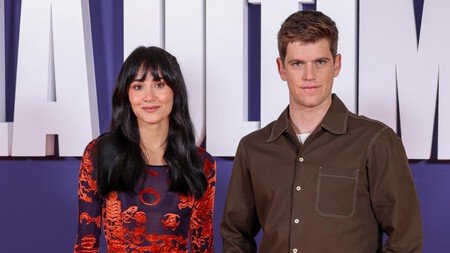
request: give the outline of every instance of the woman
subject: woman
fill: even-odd
[[[78,233],[74,252],[98,252],[100,232],[102,223],[106,239],[108,252],[187,252],[189,247],[191,252],[213,252],[213,225],[212,221],[215,185],[215,163],[212,157],[202,149],[195,147],[194,132],[188,109],[187,93],[181,71],[175,57],[162,49],[154,47],[140,47],[133,51],[124,63],[118,77],[113,94],[113,108],[111,124],[109,130],[88,145],[83,156],[80,170],[78,195],[79,199]]]

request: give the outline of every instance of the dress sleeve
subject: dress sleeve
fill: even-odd
[[[93,145],[92,141],[87,147],[83,155],[80,168],[78,188],[78,214],[77,218],[78,228],[76,242],[74,248],[74,253],[99,253],[99,239],[101,232],[101,219],[102,199],[98,190],[91,158]]]
[[[201,198],[194,201],[190,222],[189,229],[191,245],[191,251],[197,253],[210,253],[214,252],[213,225],[213,213],[216,183],[216,163],[211,156],[207,156],[204,161],[204,170],[206,178],[208,182],[207,188],[204,194]]]
[[[382,252],[403,252],[418,253],[422,252],[423,237],[422,232],[422,226],[418,200],[411,173],[410,173],[408,160],[402,144],[399,138],[392,129],[386,128],[378,133],[373,140],[368,155],[367,163],[372,205],[376,219],[383,232],[389,236],[383,248]]]
[[[249,159],[246,154],[245,144],[242,139],[238,147],[233,164],[233,169],[229,185],[221,226],[221,232],[223,240],[223,253],[240,252],[257,253],[257,246],[254,238],[261,228],[256,211],[254,195],[249,170]]]

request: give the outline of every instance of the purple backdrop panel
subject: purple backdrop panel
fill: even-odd
[[[423,252],[427,253],[442,252],[447,252],[450,248],[450,163],[448,162],[434,163],[422,161],[423,162],[411,162],[410,164],[415,184],[419,197],[424,233],[424,248]]]

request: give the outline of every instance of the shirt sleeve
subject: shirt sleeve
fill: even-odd
[[[257,216],[253,191],[250,175],[248,168],[248,159],[246,156],[245,149],[242,141],[240,142],[233,164],[233,169],[229,185],[228,190],[221,227],[221,231],[223,239],[223,253],[238,252],[244,252],[248,253],[252,252],[256,252],[256,242],[254,238],[260,230],[260,224]]]
[[[80,168],[78,188],[78,228],[76,242],[74,248],[74,253],[99,253],[99,237],[101,233],[101,219],[102,199],[98,190],[91,158],[93,143],[91,142],[87,147],[83,155]]]
[[[422,226],[418,200],[405,151],[400,139],[393,130],[387,128],[382,130],[374,137],[371,147],[369,147],[367,163],[372,205],[376,219],[383,232],[388,235],[388,239],[381,252],[402,252],[417,253],[422,252],[423,237],[422,232]]]
[[[194,203],[190,220],[189,228],[191,247],[191,251],[196,253],[199,252],[210,253],[214,252],[213,221],[213,213],[216,183],[216,164],[214,160],[211,156],[207,156],[204,161],[204,170],[207,181],[208,181],[207,188],[204,194],[201,198],[194,201]]]

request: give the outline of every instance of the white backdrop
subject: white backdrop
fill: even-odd
[[[124,2],[124,55],[139,45],[156,45],[165,48],[179,58],[186,80],[190,96],[190,106],[196,128],[198,144],[207,136],[207,149],[216,156],[233,156],[238,142],[242,136],[275,120],[288,103],[288,92],[285,84],[279,79],[275,62],[277,55],[276,33],[283,20],[291,13],[314,1],[272,0],[225,0],[191,1],[136,0]],[[406,150],[410,159],[428,159],[430,156],[436,110],[438,110],[438,159],[450,159],[450,102],[446,98],[450,93],[450,30],[446,27],[450,22],[450,15],[446,15],[450,2],[445,0],[425,1],[420,38],[416,37],[413,0],[366,0],[359,3],[355,0],[338,1],[319,1],[316,7],[335,19],[340,32],[339,52],[343,57],[343,67],[340,75],[335,81],[334,90],[352,111],[383,121],[395,130],[399,123]],[[22,0],[20,27],[14,122],[5,122],[4,67],[0,71],[0,156],[42,156],[53,154],[53,137],[58,134],[60,156],[80,156],[87,142],[99,134],[98,119],[88,0],[48,0],[44,1]],[[261,121],[248,121],[248,3],[261,4]],[[0,52],[0,67],[4,65],[4,52]],[[0,9],[0,19],[4,14],[4,9]]]

